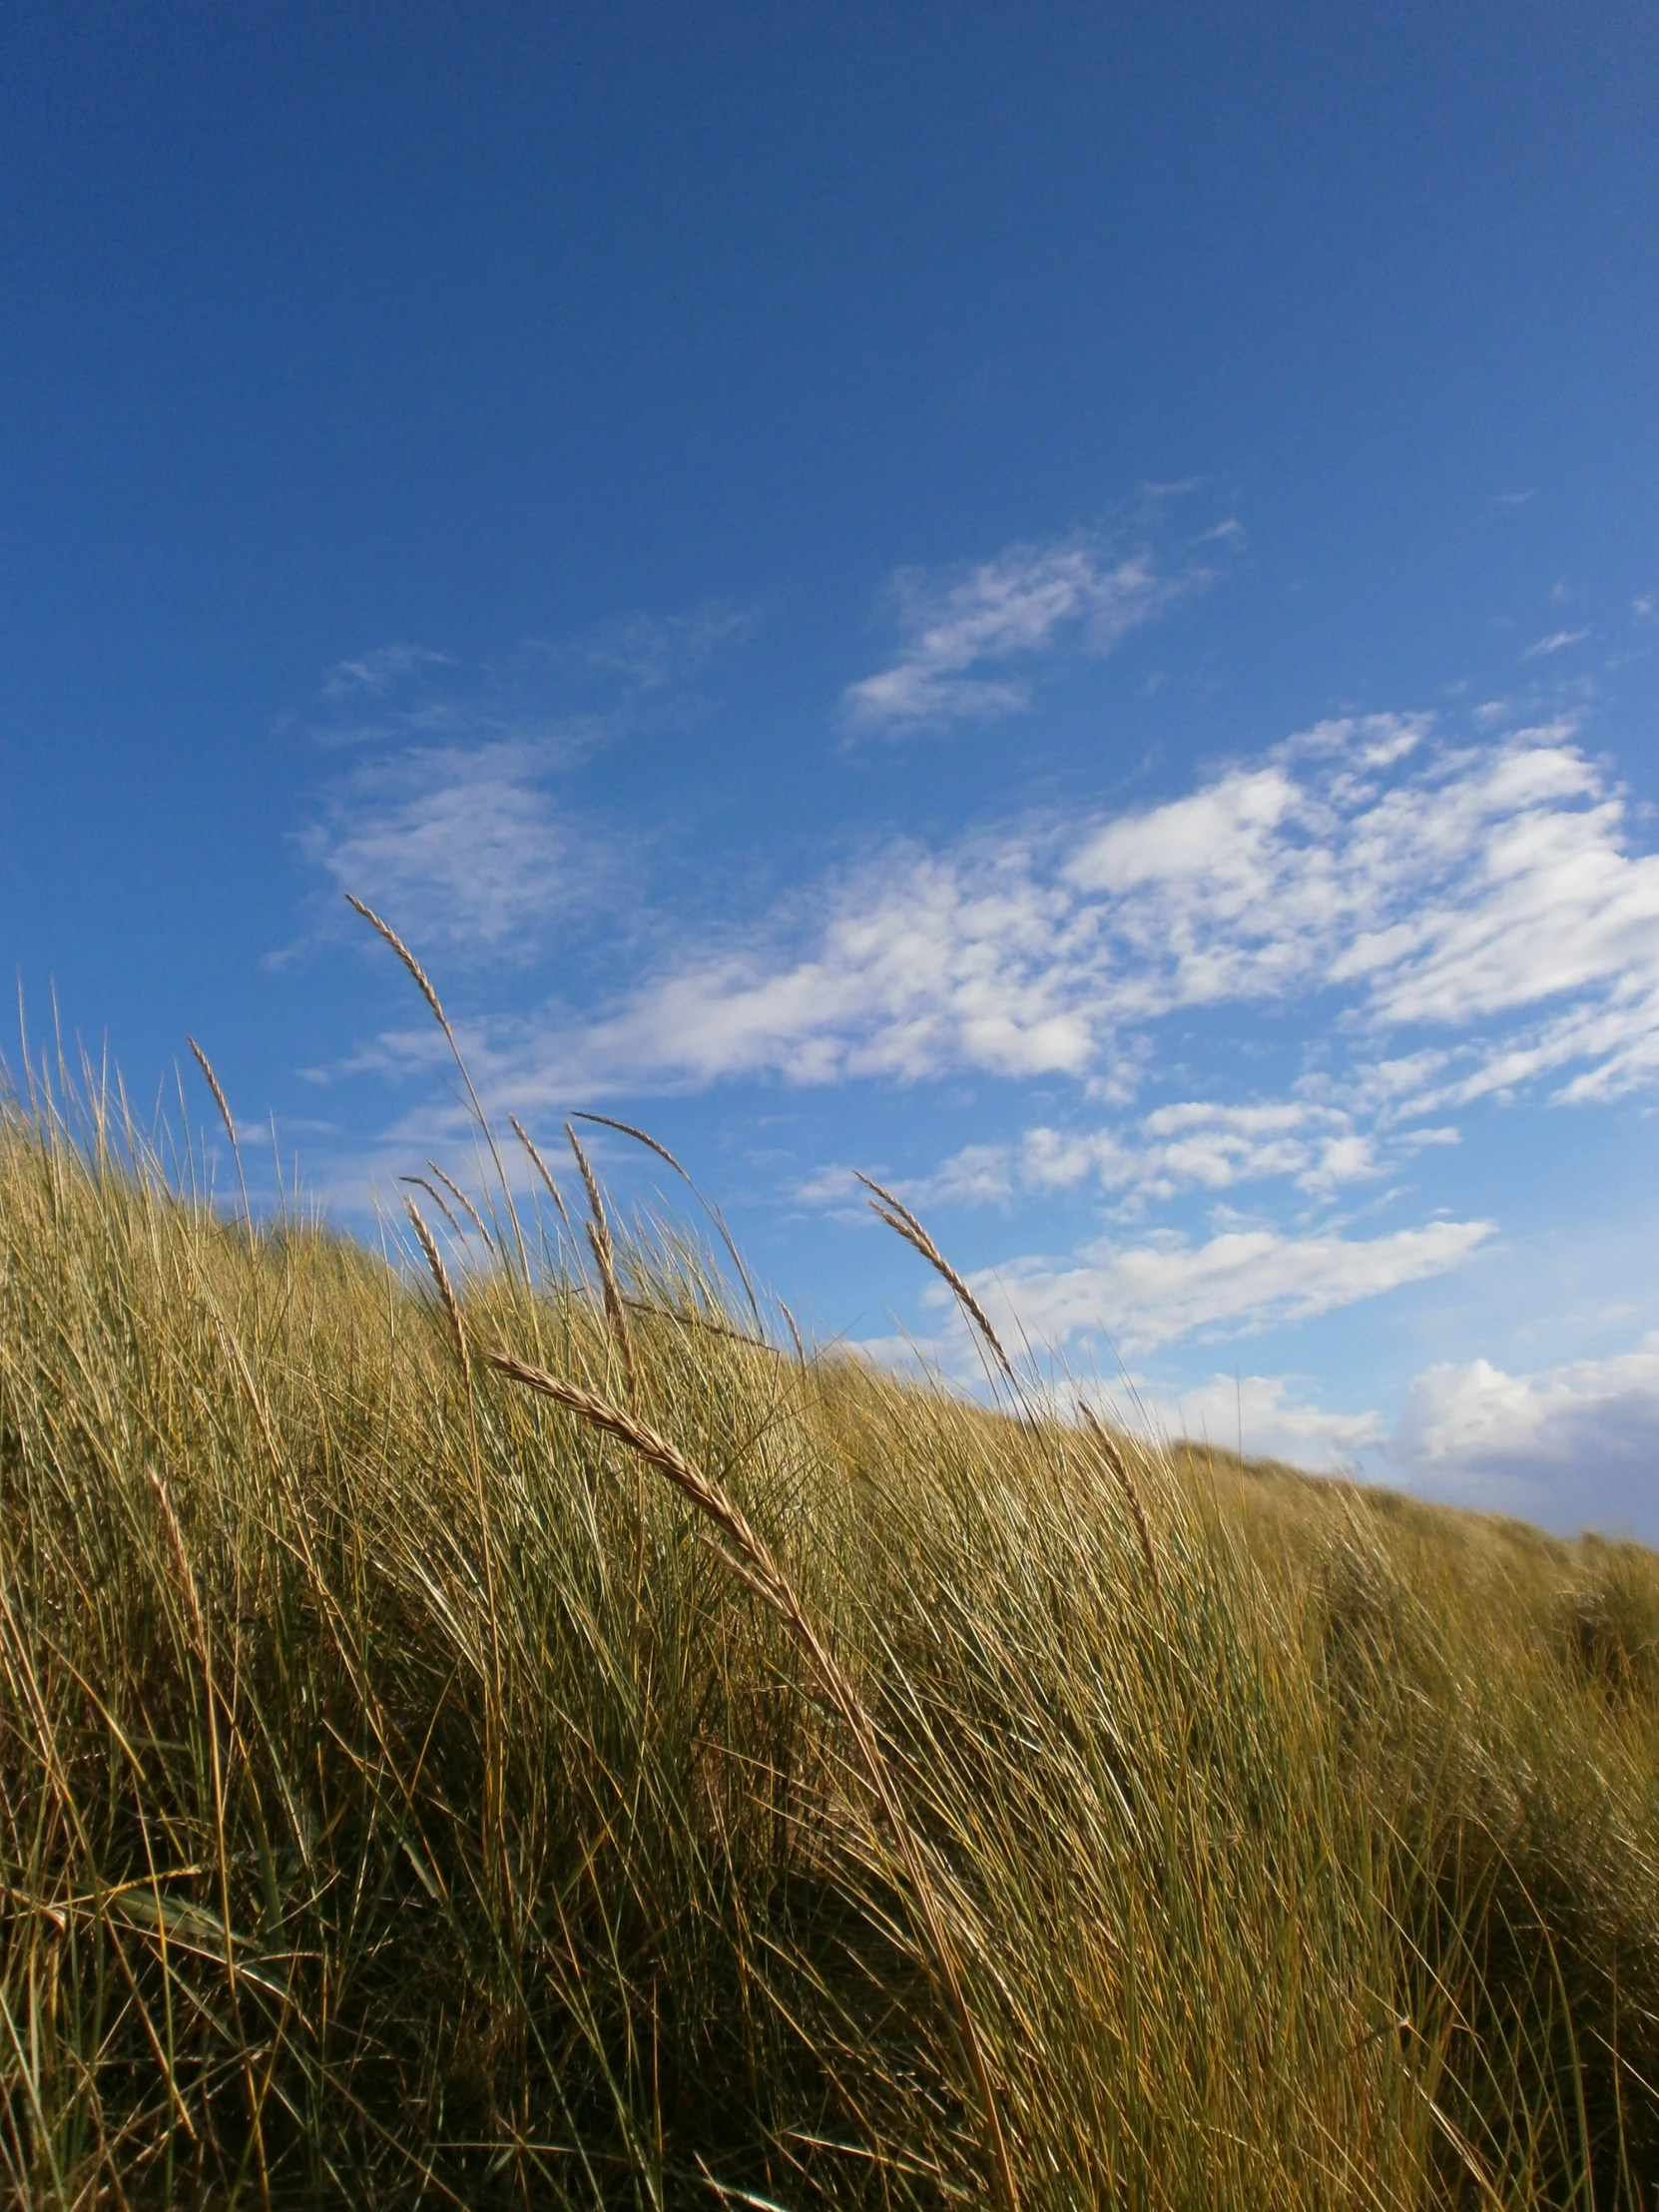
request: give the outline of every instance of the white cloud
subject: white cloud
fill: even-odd
[[[990,1311],[1016,1323],[1033,1341],[1061,1345],[1072,1339],[1105,1336],[1119,1352],[1135,1352],[1200,1332],[1239,1332],[1312,1317],[1447,1271],[1469,1257],[1494,1231],[1489,1222],[1436,1222],[1375,1238],[1352,1240],[1333,1230],[1289,1238],[1272,1229],[1226,1230],[1198,1247],[1170,1232],[1134,1246],[1087,1245],[1069,1261],[1025,1257],[969,1278]]]
[[[859,1183],[856,1171],[844,1163],[829,1163],[795,1185],[789,1193],[798,1204],[846,1214],[861,1203],[867,1194]]]
[[[1577,1443],[1560,1416],[1634,1402],[1652,1405],[1655,1425],[1659,1428],[1659,1333],[1654,1333],[1635,1352],[1603,1361],[1583,1361],[1519,1376],[1508,1375],[1483,1359],[1464,1366],[1443,1364],[1430,1368],[1413,1382],[1396,1442],[1397,1454],[1422,1469],[1537,1460],[1541,1453],[1560,1466],[1572,1463]]]
[[[1175,574],[1163,571],[1149,546],[1126,551],[1093,534],[1081,533],[1056,542],[1012,545],[989,560],[941,575],[914,568],[898,571],[888,590],[902,642],[898,660],[847,689],[841,706],[849,729],[894,735],[960,720],[992,720],[1027,709],[1031,696],[1025,677],[986,672],[1032,661],[1070,640],[1091,654],[1106,655],[1130,632],[1157,618],[1175,598],[1207,578],[1208,571],[1191,562]]]
[[[1121,1188],[1135,1180],[1142,1171],[1142,1156],[1114,1131],[1062,1132],[1041,1125],[1025,1132],[1020,1166],[1022,1181],[1031,1189],[1071,1189],[1095,1175],[1107,1189]]]
[[[500,1105],[526,1114],[581,1093],[702,1086],[740,1075],[807,1085],[968,1074],[1091,1090],[1131,1082],[1159,1022],[1293,1007],[1323,1040],[1323,1055],[1284,1098],[1169,1100],[1108,1127],[1028,1126],[1017,1143],[976,1142],[909,1190],[915,1203],[994,1203],[1096,1183],[1132,1211],[1150,1201],[1287,1179],[1314,1203],[1458,1136],[1446,1108],[1544,1082],[1564,1104],[1606,1098],[1659,1077],[1659,856],[1631,849],[1624,799],[1560,724],[1456,750],[1417,717],[1332,722],[1137,817],[1019,828],[940,851],[898,844],[754,931],[668,967],[598,1017],[524,1017],[472,1045],[474,1071]],[[1305,1318],[1455,1267],[1491,1234],[1486,1222],[1434,1221],[1364,1239],[1335,1228],[1220,1226],[1204,1241],[1159,1234],[1011,1264],[1001,1290],[1035,1341],[1105,1332],[1126,1347]],[[534,751],[506,745],[460,757],[443,748],[353,781],[350,806],[315,832],[315,858],[338,879],[457,946],[525,942],[586,885],[589,862],[537,784]],[[806,1191],[806,1203],[841,1204],[843,1191]]]
[[[1194,1100],[1161,1107],[1145,1117],[1134,1131],[1061,1132],[1042,1126],[1026,1131],[1021,1159],[1021,1180],[1032,1189],[1064,1189],[1095,1175],[1107,1190],[1128,1187],[1161,1198],[1192,1187],[1217,1191],[1252,1182],[1293,1176],[1302,1189],[1317,1196],[1381,1173],[1374,1134],[1357,1130],[1347,1111],[1299,1098],[1243,1105]]]
[[[1385,1431],[1382,1415],[1373,1409],[1353,1413],[1329,1410],[1309,1401],[1306,1385],[1299,1378],[1219,1375],[1195,1388],[1165,1393],[1143,1384],[1141,1395],[1154,1427],[1164,1434],[1208,1442],[1233,1451],[1241,1446],[1247,1457],[1277,1459],[1320,1470],[1351,1467],[1360,1454],[1380,1444]]]
[[[941,860],[904,846],[830,892],[812,947],[803,958],[779,960],[765,944],[727,949],[661,977],[609,1016],[556,1044],[560,1065],[579,1067],[588,1085],[668,1078],[703,1083],[738,1074],[777,1073],[797,1083],[819,1083],[870,1075],[907,1080],[960,1064],[1010,1076],[1056,1071],[1080,1074],[1094,1055],[1091,1028],[1078,1004],[1065,951],[1071,932],[1065,895],[1044,882],[1016,843],[978,857]]]
[[[1163,1107],[1145,1118],[1142,1129],[1156,1142],[1148,1164],[1152,1176],[1173,1190],[1188,1184],[1220,1190],[1241,1182],[1294,1175],[1305,1188],[1321,1190],[1377,1173],[1370,1138],[1354,1132],[1348,1116],[1338,1109],[1293,1100],[1227,1107],[1211,1102],[1190,1102]]]
[[[1486,1361],[1433,1366],[1414,1381],[1386,1455],[1414,1486],[1461,1502],[1540,1515],[1559,1527],[1633,1525],[1651,1540],[1659,1536],[1659,1332],[1631,1353],[1603,1360],[1584,1360],[1528,1374],[1511,1375]]]
[[[1375,1133],[1357,1130],[1346,1111],[1293,1098],[1244,1106],[1190,1102],[1159,1108],[1132,1127],[1063,1131],[1041,1125],[1026,1129],[1018,1145],[970,1143],[924,1177],[894,1178],[891,1186],[914,1205],[1005,1204],[1019,1193],[1053,1194],[1095,1180],[1107,1191],[1133,1190],[1142,1197],[1167,1198],[1188,1190],[1216,1192],[1252,1183],[1292,1177],[1303,1192],[1322,1198],[1347,1185],[1376,1177],[1382,1170]],[[831,1167],[815,1174],[793,1194],[803,1203],[839,1208],[855,1190],[850,1168]],[[1401,1132],[1401,1150],[1457,1141],[1455,1129]]]
[[[970,1144],[942,1162],[931,1174],[919,1178],[877,1169],[878,1180],[912,1207],[1006,1202],[1014,1194],[1014,1175],[1008,1147],[997,1144]],[[800,1204],[819,1208],[842,1218],[864,1218],[870,1193],[851,1166],[832,1162],[792,1187],[790,1195]]]
[[[1004,1203],[1014,1194],[1012,1167],[1008,1147],[996,1144],[969,1144],[944,1161],[933,1174],[920,1183],[903,1183],[895,1188],[911,1205]]]

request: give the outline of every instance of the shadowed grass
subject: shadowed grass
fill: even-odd
[[[605,1229],[598,1292],[581,1281],[567,1222],[509,1218],[488,1270],[442,1272],[449,1312],[414,1270],[297,1220],[226,1225],[97,1105],[73,1132],[48,1100],[0,1130],[0,2189],[25,2204],[945,2205],[987,2198],[986,2086],[1024,2206],[1641,2206],[1659,2165],[1659,1562],[1634,1546],[1580,1543],[1079,1424],[1027,1386],[1018,1421],[838,1359],[767,1345],[692,1242]],[[769,1592],[745,1589],[685,1485],[642,1481],[628,1426],[652,1433],[738,1512],[830,1660],[830,1678]],[[610,1404],[613,1431],[491,1372],[496,1352]],[[940,1980],[940,1943],[959,1978],[967,2035]]]

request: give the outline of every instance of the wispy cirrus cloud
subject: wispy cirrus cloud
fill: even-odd
[[[1579,629],[1558,631],[1539,638],[1521,654],[1524,661],[1546,656],[1551,656],[1585,641],[1592,634],[1587,626]]]
[[[757,605],[705,604],[681,615],[659,616],[640,611],[599,626],[581,638],[543,648],[562,666],[577,665],[599,677],[617,678],[641,694],[658,694],[699,677],[718,656],[747,642],[759,627],[761,615]]]
[[[297,837],[303,856],[337,887],[399,917],[405,928],[452,959],[523,957],[537,949],[541,932],[554,920],[604,901],[626,871],[616,843],[561,807],[550,786],[546,749],[530,741],[508,739],[468,747],[417,747],[359,767],[327,788],[316,819]]]
[[[436,670],[455,666],[451,656],[426,647],[395,643],[377,647],[337,662],[322,683],[320,695],[325,702],[336,702],[386,696],[414,677],[430,676]]]
[[[668,699],[688,693],[727,654],[742,648],[760,627],[761,608],[713,601],[669,616],[638,610],[569,636],[527,638],[507,650],[472,658],[418,644],[395,641],[347,656],[326,672],[310,715],[294,717],[318,743],[332,747],[401,739],[413,743],[535,737],[546,744],[588,749],[635,712],[661,712]]]
[[[640,887],[628,839],[568,797],[568,775],[629,731],[690,711],[697,677],[754,633],[756,608],[708,605],[665,617],[636,613],[568,640],[529,640],[504,653],[473,661],[423,646],[395,642],[350,656],[328,671],[307,718],[290,718],[327,757],[346,753],[352,764],[325,777],[294,842],[316,876],[385,908],[412,934],[453,961],[523,963],[547,951],[552,927],[615,909],[615,892]]]
[[[988,560],[939,572],[905,567],[892,578],[885,596],[900,637],[898,655],[886,668],[849,686],[842,697],[842,720],[850,733],[895,737],[960,721],[990,721],[1027,710],[1032,702],[1032,670],[1064,644],[1095,657],[1108,654],[1131,632],[1155,620],[1177,599],[1213,579],[1213,565],[1193,550],[1166,562],[1149,541],[1128,546],[1106,535],[1081,532],[1056,541],[1015,543]],[[1212,548],[1229,533],[1210,533]]]

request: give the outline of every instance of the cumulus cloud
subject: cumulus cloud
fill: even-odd
[[[1321,1470],[1351,1469],[1362,1455],[1380,1444],[1385,1435],[1383,1417],[1376,1410],[1349,1412],[1328,1409],[1311,1400],[1305,1380],[1286,1376],[1218,1375],[1196,1387],[1165,1392],[1146,1385],[1140,1393],[1145,1423],[1161,1434],[1208,1442],[1227,1449],[1242,1448],[1247,1457],[1278,1459]]]
[[[1586,1360],[1514,1376],[1485,1361],[1436,1365],[1414,1380],[1387,1451],[1387,1460],[1417,1488],[1461,1502],[1542,1517],[1559,1526],[1632,1527],[1650,1539],[1659,1538],[1659,1333],[1653,1333],[1632,1353],[1601,1360]]]
[[[1294,1177],[1305,1190],[1323,1192],[1378,1173],[1371,1137],[1355,1130],[1350,1115],[1339,1109],[1297,1099],[1237,1106],[1197,1100],[1163,1107],[1146,1117],[1141,1127],[1152,1141],[1141,1178],[1161,1193],[1195,1185],[1214,1190],[1280,1176]]]
[[[904,1081],[956,1071],[1106,1084],[1134,1067],[1144,1031],[1170,1014],[1299,1006],[1349,1055],[1326,1103],[1408,1119],[1551,1078],[1567,1103],[1617,1095],[1659,1074],[1659,856],[1631,849],[1625,800],[1562,724],[1521,732],[1501,745],[1445,746],[1422,718],[1378,717],[1323,725],[1259,763],[1224,770],[1190,796],[1074,829],[1030,824],[939,851],[902,842],[784,912],[660,973],[597,1019],[545,1039],[546,1056],[590,1088],[705,1083],[763,1073],[810,1085],[869,1075]],[[1317,1116],[1278,1133],[1298,1172],[1335,1183],[1362,1165],[1356,1149],[1319,1165]],[[1212,1125],[1210,1156],[1241,1159],[1269,1133]],[[1171,1173],[1182,1156],[1179,1132],[1164,1137]],[[518,1072],[536,1080],[532,1043]],[[1355,1135],[1324,1124],[1333,1143]]]
[[[1242,1424],[1245,1452],[1315,1468],[1347,1468],[1402,1483],[1418,1494],[1478,1509],[1516,1513],[1570,1534],[1587,1527],[1659,1542],[1659,1335],[1656,1331],[1631,1352],[1512,1375],[1486,1360],[1433,1366],[1412,1381],[1397,1419],[1390,1422],[1375,1409],[1351,1412],[1321,1406],[1301,1378],[1221,1375],[1190,1390],[1143,1381],[1129,1411],[1157,1431],[1234,1446]]]
[[[892,736],[962,720],[993,720],[1028,709],[1031,697],[1029,667],[1064,642],[1093,655],[1106,655],[1130,632],[1156,619],[1179,596],[1208,578],[1209,570],[1191,558],[1174,570],[1163,568],[1149,545],[1127,549],[1095,534],[1080,533],[1059,541],[1014,544],[989,560],[941,573],[906,567],[893,576],[887,597],[901,638],[898,656],[889,666],[847,688],[842,700],[848,729]]]
[[[1220,1191],[1251,1183],[1289,1177],[1309,1195],[1324,1197],[1343,1186],[1375,1177],[1382,1171],[1376,1132],[1358,1128],[1349,1111],[1301,1097],[1242,1104],[1190,1100],[1160,1107],[1132,1125],[1066,1132],[1040,1125],[1025,1131],[1018,1159],[1019,1180],[1027,1190],[1059,1192],[1095,1179],[1108,1191],[1132,1187],[1147,1197],[1167,1198],[1186,1190]],[[1400,1147],[1456,1140],[1456,1130],[1399,1132]]]
[[[963,1147],[922,1182],[907,1184],[900,1194],[912,1205],[1004,1203],[1013,1196],[1014,1184],[1008,1147],[981,1143]]]
[[[1094,1039],[1066,951],[1072,930],[1065,893],[1046,881],[1016,841],[974,857],[938,857],[902,846],[829,892],[802,956],[782,959],[766,940],[738,943],[662,975],[609,1015],[557,1040],[555,1056],[564,1067],[579,1067],[589,1086],[669,1079],[701,1084],[736,1075],[779,1074],[796,1083],[822,1083],[868,1075],[907,1080],[959,1065],[1015,1077],[1056,1070],[1081,1075],[1093,1057]]]
[[[911,1206],[1002,1204],[1015,1196],[1016,1176],[1010,1148],[997,1142],[966,1145],[925,1176],[901,1175],[888,1170],[879,1170],[879,1180]],[[820,1169],[794,1186],[790,1194],[797,1202],[840,1216],[864,1214],[869,1193],[852,1166],[838,1163]]]

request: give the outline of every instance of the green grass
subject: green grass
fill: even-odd
[[[72,1129],[45,1097],[0,1122],[0,2183],[25,2204],[921,2205],[998,2201],[993,2115],[1024,2207],[1648,2206],[1659,2155],[1659,1559],[1276,1469],[1094,1433],[1035,1382],[997,1413],[767,1332],[685,1232],[643,1227],[618,1241],[614,1301],[548,1201],[518,1242],[497,1196],[494,1258],[454,1271],[462,1339],[420,1272],[301,1220],[226,1219],[95,1104]],[[571,1382],[652,1430],[769,1550],[783,1600],[708,1506],[628,1441],[489,1368],[496,1350]]]

